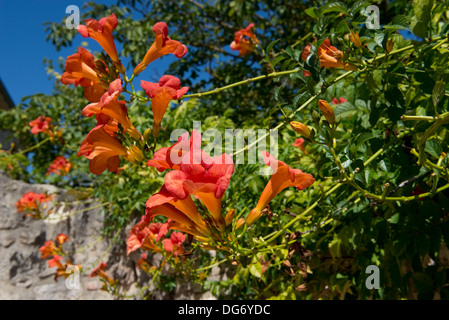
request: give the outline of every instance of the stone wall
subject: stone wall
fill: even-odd
[[[139,287],[148,283],[149,277],[136,267],[136,263],[140,256],[138,251],[126,257],[126,243],[115,244],[100,235],[104,217],[96,201],[75,202],[72,195],[51,185],[33,184],[13,180],[0,171],[0,299],[44,299],[48,300],[63,299],[115,299],[110,294],[100,290],[102,283],[98,278],[89,278],[90,271],[102,261],[108,264],[107,273],[119,280],[121,293],[131,296],[139,291]],[[54,240],[59,233],[64,233],[69,236],[69,241],[64,244],[64,249],[69,252],[73,264],[83,265],[79,278],[79,289],[68,289],[66,279],[61,277],[54,281],[55,268],[49,268],[46,260],[42,260],[39,250],[46,240]],[[53,202],[49,204],[47,210],[53,209],[49,219],[39,220],[28,218],[23,219],[14,205],[27,191],[42,193],[55,194]],[[201,293],[199,287],[191,284],[179,285],[173,292],[154,292],[151,299],[214,299],[209,293]],[[224,275],[218,268],[211,272],[214,280],[220,279]]]

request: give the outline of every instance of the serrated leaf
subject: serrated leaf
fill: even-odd
[[[382,47],[382,43],[384,39],[385,36],[384,33],[379,32],[375,34],[374,39],[374,40],[378,46]]]
[[[425,148],[425,152],[427,152],[431,155],[436,158],[439,158],[441,154],[442,150],[440,143],[435,140],[427,140],[426,143]]]
[[[400,29],[407,30],[411,31],[410,24],[410,20],[409,22],[408,18],[403,15],[396,15],[392,20],[390,24],[383,26],[384,29],[391,29],[396,30]]]
[[[369,4],[370,3],[366,0],[360,0],[356,2],[355,2],[351,8],[351,12],[352,14],[356,13],[361,10],[364,6],[368,6]]]
[[[346,117],[349,113],[350,114],[358,112],[358,108],[353,105],[353,104],[349,102],[344,102],[346,103],[339,104],[334,110],[335,115],[337,116],[341,116],[344,114]]]
[[[415,0],[413,4],[413,8],[414,14],[411,21],[411,27],[414,34],[424,39],[427,35],[427,27],[429,22],[431,18],[431,12],[433,5],[433,0]]]
[[[347,13],[347,9],[344,3],[336,2],[334,2],[320,8],[319,11],[322,15],[323,14],[331,12],[336,12]]]
[[[305,92],[304,92],[295,96],[293,100],[293,108],[296,109],[301,101],[306,99],[303,98],[307,96],[311,96],[310,95],[307,91]]]
[[[436,107],[438,103],[444,96],[446,88],[446,83],[440,80],[436,82],[432,92],[432,98],[434,106]]]

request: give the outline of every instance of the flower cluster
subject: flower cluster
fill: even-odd
[[[49,268],[57,267],[57,269],[54,277],[55,281],[60,277],[68,278],[72,272],[69,272],[68,268],[73,266],[75,268],[80,269],[83,267],[80,265],[73,265],[70,258],[67,258],[67,263],[62,263],[63,256],[67,256],[67,252],[64,252],[62,247],[63,243],[67,242],[69,238],[66,234],[61,233],[56,237],[55,241],[51,240],[46,241],[44,245],[39,248],[41,255],[41,259],[47,259],[51,257],[47,262]]]
[[[44,218],[41,210],[46,208],[45,207],[41,208],[42,203],[50,201],[53,197],[44,193],[40,194],[30,191],[22,195],[22,197],[14,204],[17,208],[18,213],[24,212],[23,219],[27,216],[37,219],[42,219]]]
[[[80,47],[77,53],[68,57],[66,61],[65,71],[61,78],[62,84],[72,84],[84,87],[84,95],[91,103],[83,109],[82,114],[88,117],[95,116],[97,124],[89,133],[82,143],[77,155],[85,157],[90,160],[89,167],[91,172],[98,175],[107,169],[111,172],[117,172],[120,162],[120,156],[131,163],[140,163],[144,157],[142,149],[145,143],[143,136],[139,133],[130,120],[125,100],[120,97],[125,90],[122,85],[123,81],[120,75],[124,75],[125,87],[131,81],[126,77],[124,68],[119,58],[112,34],[118,23],[116,16],[113,14],[99,20],[87,19],[85,25],[80,25],[77,29],[84,38],[88,37],[96,40],[107,54],[109,59],[95,60],[94,56],[85,49]],[[180,88],[180,80],[174,76],[166,75],[160,79],[159,83],[154,83],[143,81],[141,85],[151,100],[154,120],[153,129],[153,134],[156,138],[160,129],[160,124],[170,100],[179,98],[187,92],[188,87]],[[151,62],[167,54],[171,53],[181,59],[187,52],[187,47],[179,42],[169,38],[167,25],[163,22],[158,22],[153,27],[156,38],[141,63],[138,64],[134,70],[132,78],[143,71]]]
[[[36,135],[41,132],[47,135],[52,139],[58,138],[62,136],[62,131],[60,130],[52,124],[52,120],[51,117],[40,116],[36,118],[36,119],[29,122],[29,126],[31,127],[31,130],[30,130],[32,134]]]
[[[335,47],[331,45],[330,41],[327,37],[321,44],[318,48],[318,56],[320,63],[320,67],[331,68],[342,68],[345,70],[357,70],[357,67],[355,65],[348,63],[344,61],[344,56],[343,52],[339,50]],[[302,60],[305,62],[311,53],[311,43],[303,49],[301,56]],[[304,76],[310,76],[311,74],[308,70],[303,70]]]
[[[150,252],[163,253],[168,254],[168,257],[172,256],[176,257],[183,254],[184,251],[182,245],[186,238],[184,234],[180,232],[171,232],[171,235],[167,238],[163,239],[167,234],[170,228],[173,224],[173,220],[169,219],[166,223],[147,223],[144,216],[141,221],[132,228],[126,243],[127,245],[127,253],[128,255],[139,248]],[[139,264],[143,264],[146,259],[146,254],[142,259]]]
[[[72,164],[67,160],[65,156],[58,156],[58,157],[54,159],[50,165],[48,171],[47,169],[46,175],[50,175],[51,173],[55,173],[62,176],[67,175],[71,168],[72,168]]]
[[[238,50],[240,56],[244,56],[249,54],[255,50],[256,45],[258,45],[259,41],[256,36],[253,32],[252,29],[254,26],[253,22],[247,26],[247,27],[236,32],[235,31],[234,40],[230,45],[232,50]]]
[[[235,221],[235,210],[231,209],[223,217],[222,208],[222,198],[229,185],[234,169],[233,159],[227,154],[215,157],[211,157],[201,149],[202,139],[200,132],[194,130],[190,136],[186,133],[179,137],[178,141],[170,147],[159,149],[147,163],[148,166],[154,167],[160,172],[170,170],[165,176],[165,182],[160,191],[149,198],[146,204],[146,212],[139,223],[132,228],[127,244],[129,253],[139,248],[160,252],[160,248],[154,244],[165,234],[169,228],[189,234],[205,248],[216,250],[230,250],[226,245],[229,239],[227,233],[231,228],[238,229],[245,225],[249,226],[256,222],[263,214],[269,202],[280,192],[287,187],[294,186],[299,190],[307,188],[314,182],[314,178],[298,169],[292,169],[283,162],[276,159],[267,152],[263,153],[265,163],[273,168],[274,173],[264,190],[256,206],[245,219],[241,218]],[[164,250],[176,252],[174,244],[179,253],[183,253],[180,244],[185,240],[178,233],[172,233],[170,241],[164,241]],[[150,222],[157,216],[164,216],[170,220],[158,227]]]
[[[116,287],[117,281],[115,280],[105,272],[106,267],[107,269],[107,264],[103,262],[99,262],[101,263],[95,268],[94,268],[89,276],[91,278],[95,277],[99,277],[104,284],[103,285],[102,290],[108,291],[108,288],[112,287]]]

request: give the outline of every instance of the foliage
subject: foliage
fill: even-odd
[[[190,278],[219,298],[248,299],[449,299],[449,268],[444,256],[449,242],[449,175],[448,158],[449,88],[448,57],[449,3],[445,1],[356,1],[330,1],[323,5],[320,1],[243,1],[239,0],[193,1],[120,0],[116,6],[108,7],[90,2],[82,8],[83,18],[99,19],[115,13],[119,21],[113,37],[122,47],[120,54],[129,73],[143,58],[153,40],[152,25],[162,20],[169,26],[170,36],[188,47],[187,55],[170,63],[166,73],[180,78],[183,86],[189,86],[189,93],[166,110],[156,149],[171,146],[170,133],[180,127],[191,132],[195,121],[200,121],[203,134],[208,129],[277,129],[279,133],[277,159],[314,176],[316,182],[306,190],[286,189],[270,202],[268,213],[242,232],[233,227],[230,233],[239,239],[240,252],[218,251],[212,255],[197,242],[185,246],[191,254],[175,261],[168,257],[172,272],[149,270],[159,288],[169,290],[182,279]],[[0,112],[0,126],[13,132],[19,146],[0,154],[0,167],[14,177],[37,183],[47,182],[78,192],[80,198],[93,197],[107,204],[104,234],[124,245],[129,229],[145,213],[145,202],[164,184],[164,174],[142,162],[135,164],[122,162],[120,174],[104,171],[100,176],[89,172],[87,159],[76,155],[82,142],[95,124],[94,118],[82,117],[81,111],[87,103],[81,87],[64,86],[58,81],[64,71],[63,60],[56,66],[48,62],[49,73],[55,80],[53,94],[26,96],[15,109]],[[248,216],[269,179],[259,174],[260,164],[237,164],[223,199],[223,213],[235,208],[236,220]],[[153,125],[153,114],[142,91],[133,92],[126,94],[129,119],[141,134]],[[260,47],[244,57],[229,49],[235,32],[253,22]],[[31,135],[28,123],[41,115],[49,116],[63,132],[60,140],[44,140],[44,135]],[[57,48],[70,45],[77,31],[66,31],[64,22],[47,23],[48,38]],[[67,176],[45,175],[50,161],[64,154],[74,166]],[[327,67],[320,53],[327,38],[341,53],[339,68]],[[369,12],[365,9],[373,2],[380,6],[381,29],[367,29],[365,23]],[[299,136],[289,125],[294,120],[311,128],[311,136],[304,136],[305,151],[292,145]],[[365,284],[368,265],[377,265],[381,272],[380,289],[368,289]],[[318,100],[330,101],[342,97],[347,101],[329,104],[337,122],[321,116]],[[221,281],[208,281],[206,276],[214,264],[228,271],[229,279]],[[143,80],[156,81],[150,66],[140,75]],[[145,160],[152,159],[155,149],[148,145],[143,150]],[[308,55],[303,57],[303,49],[308,45]]]

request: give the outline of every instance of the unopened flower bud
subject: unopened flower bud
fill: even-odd
[[[127,154],[125,157],[127,160],[133,163],[138,163],[142,161],[144,157],[142,152],[137,146],[133,145],[132,147],[127,150]]]
[[[139,132],[137,130],[132,124],[131,127],[126,130],[126,133],[130,135],[135,141],[139,141],[141,140],[141,136]]]
[[[242,227],[243,227],[243,226],[245,222],[246,221],[242,218],[241,218],[237,221],[236,226],[235,230],[236,228],[236,230]],[[240,237],[240,236],[241,235],[237,236]]]
[[[231,209],[227,214],[225,217],[225,225],[228,226],[231,224],[235,216],[235,210],[233,209]]]
[[[386,46],[386,50],[388,53],[392,50],[394,45],[394,41],[393,38],[391,38],[387,40]]]
[[[147,141],[148,141],[148,140],[150,137],[152,133],[152,129],[150,128],[148,128],[144,131],[143,136],[144,140]]]
[[[294,130],[302,135],[307,138],[310,138],[311,134],[311,132],[309,128],[305,125],[299,122],[295,121],[291,121],[290,124],[293,130]]]
[[[334,124],[335,120],[335,116],[334,112],[332,108],[327,101],[319,99],[321,100],[318,101],[318,105],[321,111],[323,112],[324,116],[326,119],[330,124]]]
[[[360,38],[357,32],[351,32],[349,36],[350,41],[358,48],[360,48],[362,45]]]

